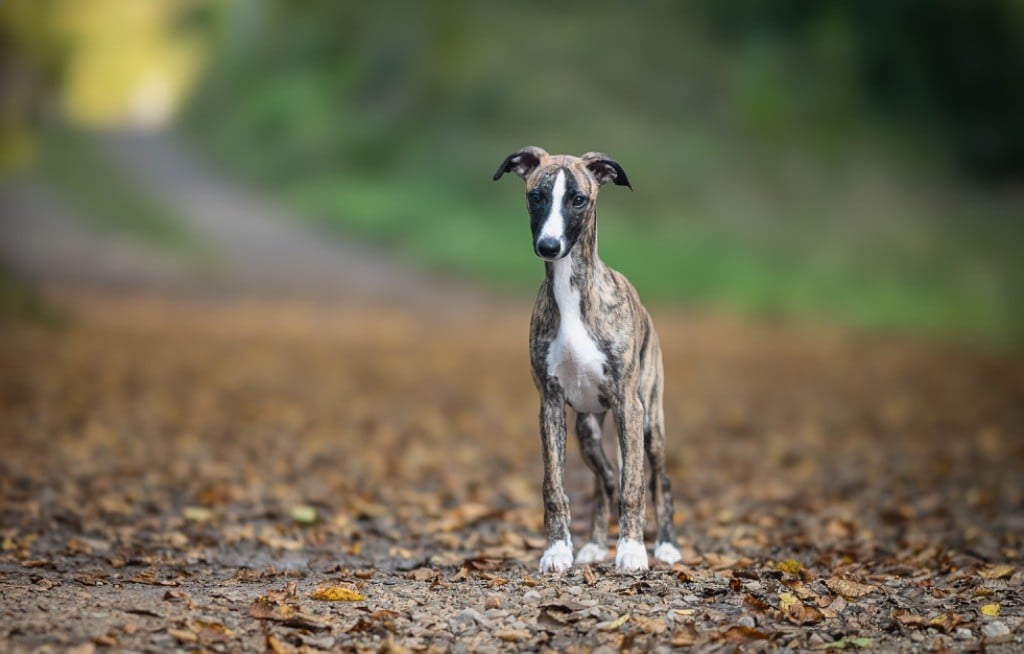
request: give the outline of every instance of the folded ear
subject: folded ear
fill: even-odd
[[[619,164],[602,153],[596,152],[588,152],[581,157],[586,163],[587,167],[601,185],[613,180],[616,185],[626,186],[632,189],[631,185],[623,169]]]
[[[506,172],[513,172],[522,178],[525,179],[539,166],[541,162],[549,156],[547,152],[541,148],[534,146],[527,146],[508,156],[498,168],[493,177],[493,180],[497,180],[503,176]]]

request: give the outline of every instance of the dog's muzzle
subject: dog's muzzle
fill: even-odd
[[[554,260],[561,256],[563,247],[562,240],[558,238],[550,237],[545,237],[535,242],[535,251],[538,256],[547,260]]]

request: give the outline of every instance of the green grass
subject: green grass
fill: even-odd
[[[970,203],[939,215],[908,215],[926,211],[901,197],[885,199],[884,205],[861,209],[877,213],[882,225],[840,223],[857,219],[858,211],[838,209],[816,221],[782,220],[780,208],[761,208],[760,214],[732,225],[711,214],[689,215],[685,221],[661,214],[639,221],[631,218],[630,203],[645,204],[641,194],[611,188],[602,199],[599,245],[603,260],[627,274],[647,301],[718,307],[746,315],[835,321],[864,328],[898,331],[985,345],[1021,347],[1024,330],[1024,308],[1015,300],[1024,290],[1022,264],[1016,252],[1013,223],[971,217],[980,208]],[[455,188],[451,179],[347,177],[291,182],[277,189],[287,202],[342,236],[354,236],[388,246],[421,263],[510,289],[528,291],[537,286],[541,267],[531,252],[529,228],[518,179],[489,187],[494,196],[484,202],[477,189]],[[801,210],[812,213],[816,206],[810,201]],[[842,203],[842,189],[832,189]],[[895,227],[883,223],[900,219]]]

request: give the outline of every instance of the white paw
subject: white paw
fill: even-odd
[[[567,540],[555,542],[549,546],[541,557],[539,569],[540,573],[563,573],[571,568],[573,561],[573,556],[571,542]]]
[[[619,573],[623,574],[644,571],[648,570],[648,558],[646,550],[643,543],[632,539],[620,539],[618,543],[616,555],[616,566]]]
[[[591,542],[584,545],[576,555],[575,559],[575,563],[580,564],[587,564],[597,562],[604,560],[608,553],[608,549]]]
[[[654,558],[667,564],[671,565],[681,560],[681,553],[677,547],[670,542],[662,542],[655,545]]]

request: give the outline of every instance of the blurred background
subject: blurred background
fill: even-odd
[[[1,98],[0,157],[5,198],[4,303],[22,302],[29,285],[74,257],[51,253],[61,228],[82,273],[115,241],[126,264],[110,273],[136,278],[161,257],[124,255],[133,243],[162,253],[171,269],[215,267],[220,245],[245,238],[244,216],[315,234],[322,254],[336,246],[377,253],[488,289],[528,296],[540,281],[518,180],[489,181],[496,166],[508,153],[530,143],[558,153],[606,152],[623,165],[636,190],[606,189],[601,204],[601,255],[632,280],[649,303],[775,319],[820,321],[1000,348],[1020,348],[1024,331],[1024,5],[1013,0],[789,1],[589,2],[308,3],[276,0],[9,0],[0,5]],[[301,268],[305,252],[297,245],[263,268]],[[274,283],[274,271],[264,271],[254,284]],[[245,196],[226,192],[217,184],[246,189]]]

